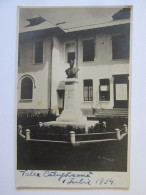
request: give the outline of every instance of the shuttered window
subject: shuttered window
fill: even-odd
[[[113,36],[112,39],[112,58],[115,59],[129,59],[129,36],[125,36],[124,35],[120,36]]]
[[[43,41],[42,40],[38,40],[36,41],[35,42],[35,63],[37,64],[38,63],[42,63],[43,61]]]
[[[95,52],[94,39],[90,39],[92,40],[84,40],[83,43],[83,62],[90,61],[94,61],[95,56]]]

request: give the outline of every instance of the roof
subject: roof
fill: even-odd
[[[26,32],[40,30],[44,29],[59,28],[65,32],[71,32],[83,30],[99,28],[107,26],[111,26],[120,24],[124,24],[129,23],[129,18],[125,17],[124,19],[120,20],[120,18],[113,20],[113,16],[123,10],[123,8],[111,8],[113,7],[108,8],[84,7],[83,8],[79,7],[66,7],[64,8],[20,8],[20,26],[19,31],[22,32]],[[36,25],[33,24],[35,23]]]

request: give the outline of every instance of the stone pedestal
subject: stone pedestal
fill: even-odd
[[[64,109],[60,116],[58,117],[56,121],[59,122],[68,122],[79,123],[86,122],[87,120],[85,116],[84,117],[80,109],[79,91],[78,79],[74,78],[68,78],[65,82],[65,94]]]

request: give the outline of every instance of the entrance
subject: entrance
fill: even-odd
[[[65,89],[65,82],[64,81],[60,81],[60,82],[57,88],[57,97],[58,105],[59,113],[60,115],[63,110],[64,108],[64,103]]]
[[[129,83],[128,76],[130,75],[113,75],[114,77],[114,108],[128,108],[129,92]]]
[[[60,90],[57,91],[58,97],[58,105],[59,113],[60,115],[63,110],[64,108],[64,95],[65,93],[64,92],[66,91]]]

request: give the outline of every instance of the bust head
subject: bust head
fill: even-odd
[[[74,69],[74,60],[70,60],[70,68],[69,68],[65,70],[67,77],[68,78],[77,78],[77,73],[79,70],[79,69],[75,67]]]

